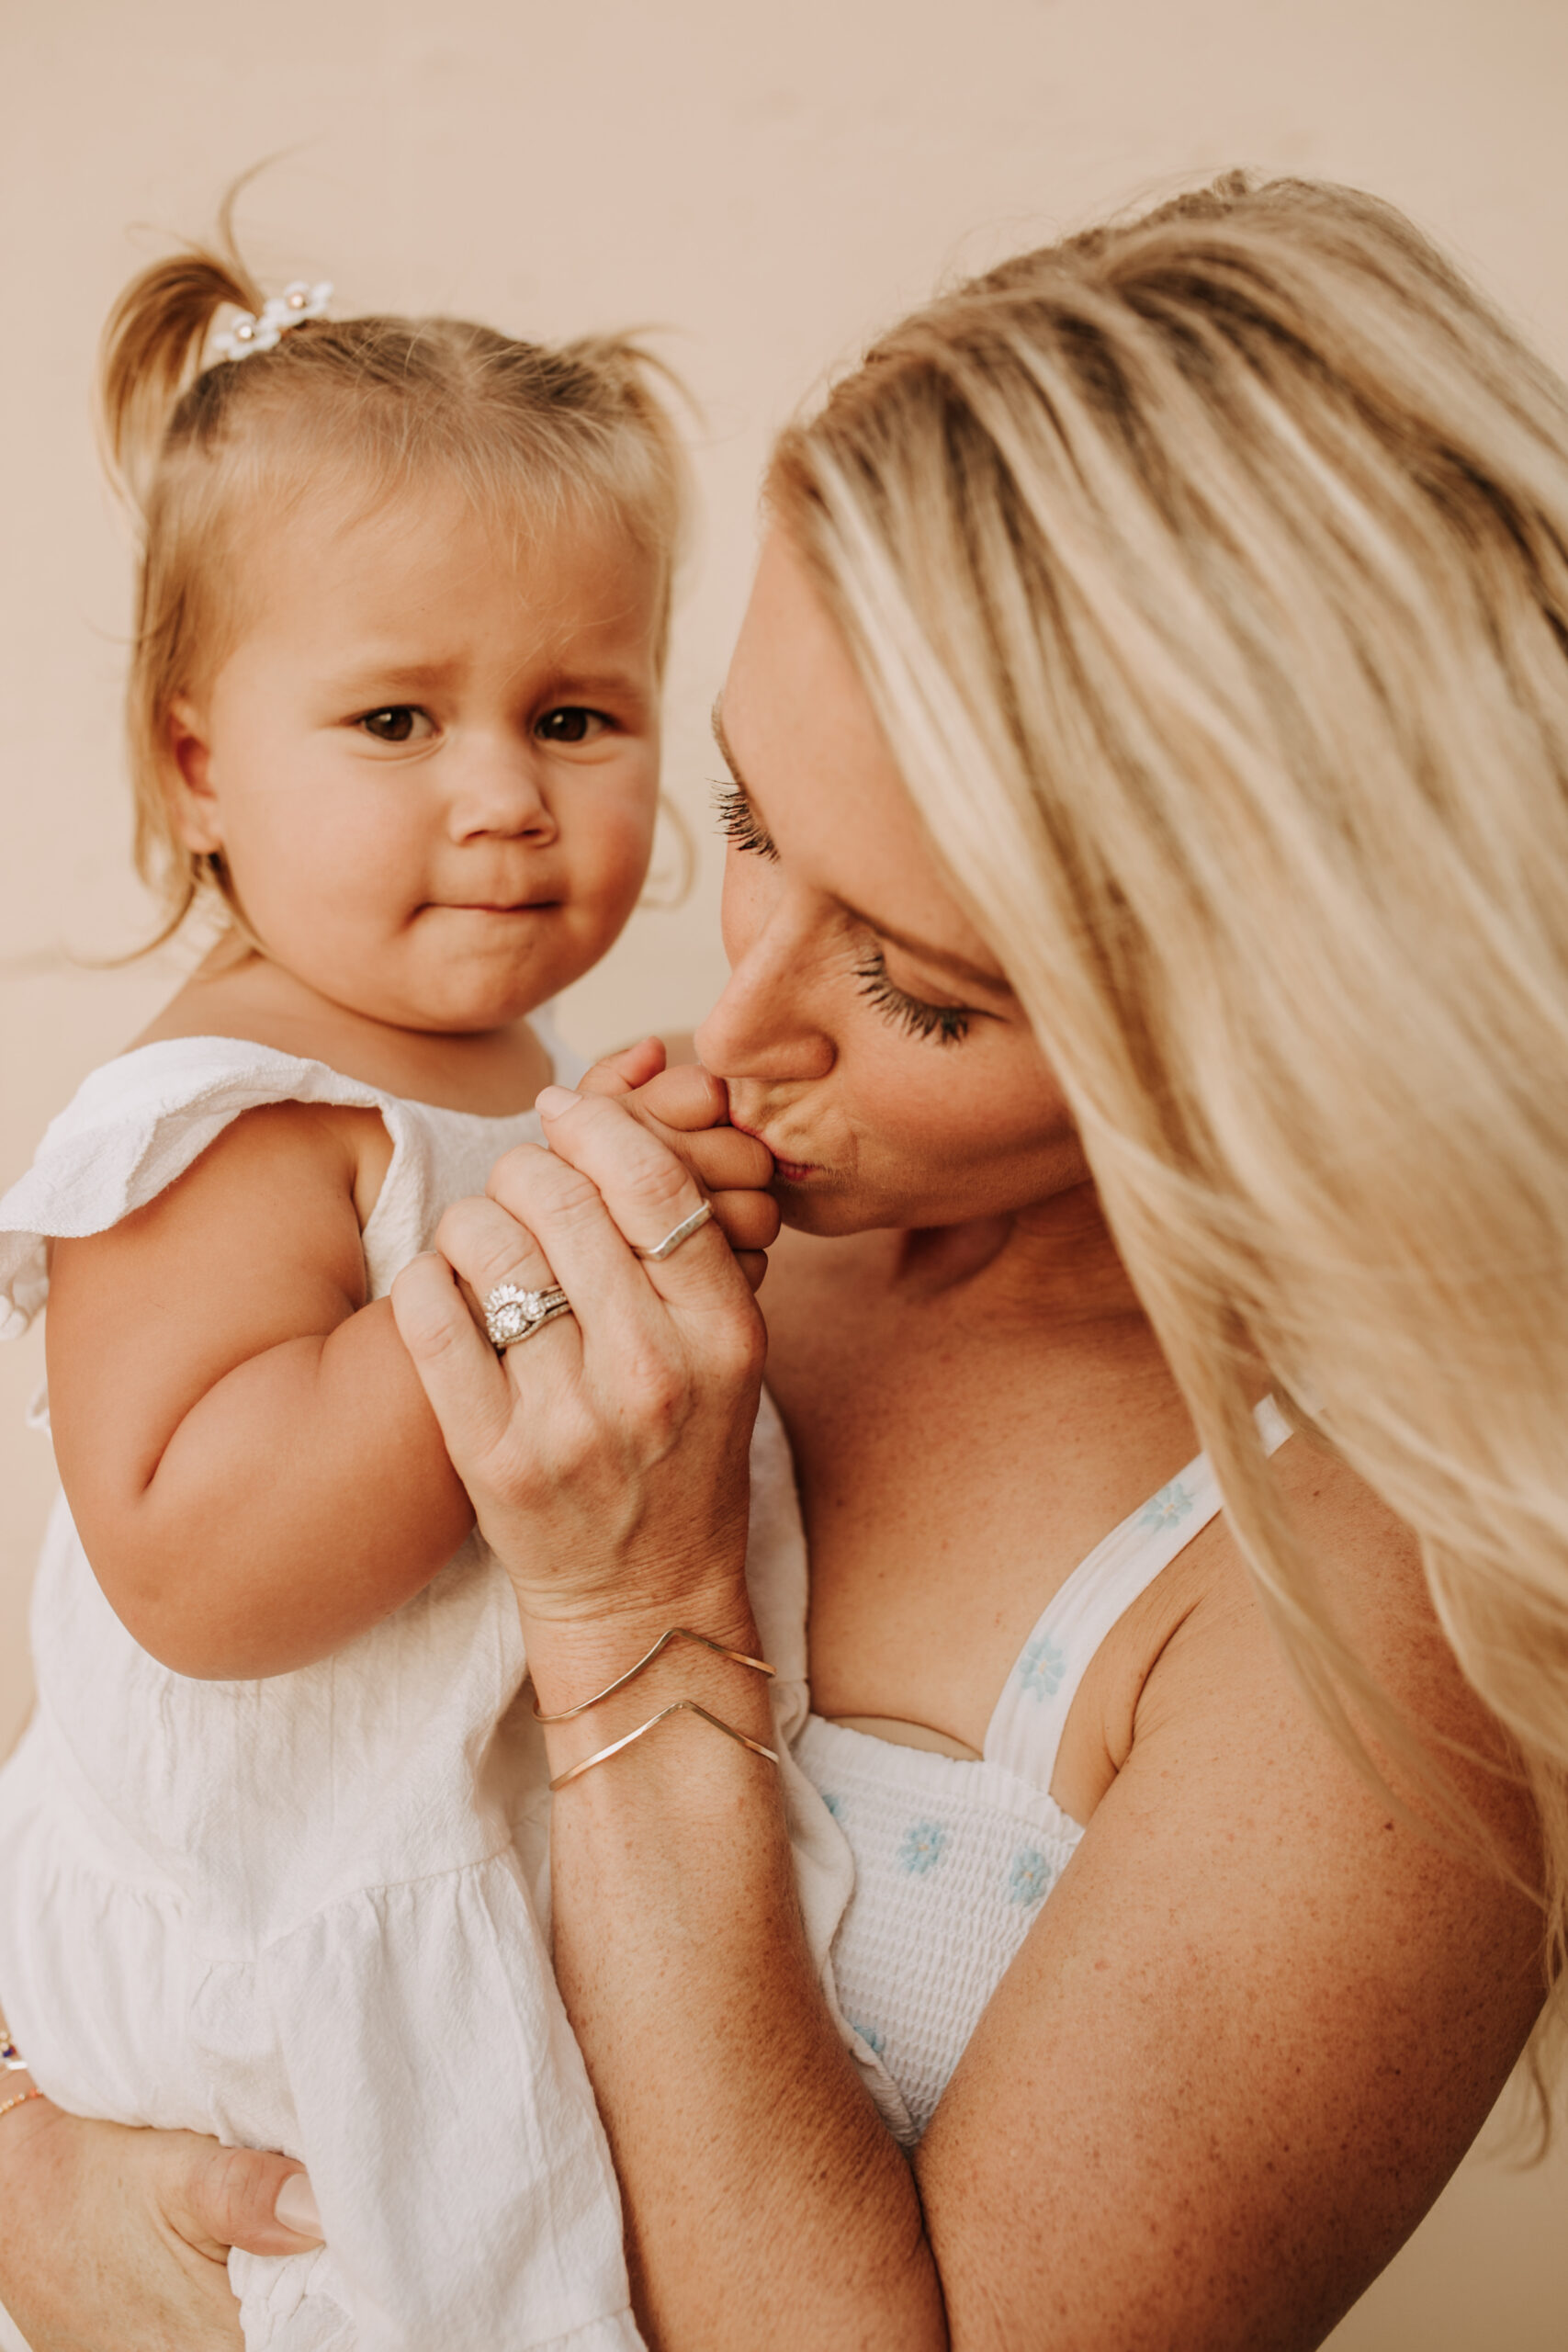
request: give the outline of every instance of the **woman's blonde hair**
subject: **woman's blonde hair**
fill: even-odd
[[[660,368],[629,337],[586,337],[552,348],[460,320],[381,316],[304,320],[271,347],[204,366],[210,333],[226,309],[260,314],[265,298],[234,244],[226,204],[212,248],[191,247],[142,271],[123,292],[105,328],[99,390],[107,459],[140,520],[141,553],[127,713],[138,871],[160,899],[164,922],[150,947],[171,936],[199,900],[218,897],[239,933],[249,936],[222,860],[187,849],[178,830],[169,724],[175,700],[205,688],[243,628],[246,537],[263,518],[333,493],[372,505],[438,479],[456,483],[480,513],[525,534],[550,528],[567,512],[613,523],[658,563],[661,660],[684,507],[684,467],[671,422],[650,385]]]
[[[1346,187],[1230,175],[1203,192],[1008,263],[904,321],[777,450],[769,503],[837,615],[924,822],[1029,1013],[1073,1107],[1115,1237],[1222,1480],[1236,1532],[1315,1695],[1348,1730],[1347,1701],[1376,1702],[1335,1626],[1265,1464],[1249,1407],[1258,1356],[1292,1417],[1314,1429],[1416,1532],[1438,1616],[1470,1679],[1517,1742],[1545,1823],[1551,1942],[1561,1951],[1568,1848],[1568,390],[1399,212]]]

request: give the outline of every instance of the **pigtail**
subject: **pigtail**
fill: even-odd
[[[225,307],[259,313],[264,297],[233,243],[230,214],[236,188],[221,209],[219,236],[211,249],[192,246],[143,270],[124,290],[109,316],[102,341],[99,377],[99,408],[105,457],[113,475],[137,507],[142,509],[164,450],[169,424],[185,392],[199,373],[209,330]]]

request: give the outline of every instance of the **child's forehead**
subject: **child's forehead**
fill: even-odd
[[[245,553],[254,630],[275,640],[289,639],[343,654],[358,646],[367,661],[396,657],[407,666],[448,667],[476,639],[499,629],[560,642],[607,643],[640,638],[656,620],[663,593],[662,569],[620,520],[595,513],[581,501],[551,500],[487,511],[459,485],[435,478],[378,497],[367,484],[326,481],[262,515]]]

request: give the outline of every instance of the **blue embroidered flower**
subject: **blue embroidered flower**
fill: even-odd
[[[897,1857],[899,1867],[908,1874],[926,1874],[941,1861],[948,1840],[948,1832],[940,1825],[930,1821],[912,1826],[905,1835]]]
[[[1140,1525],[1155,1529],[1163,1529],[1177,1523],[1193,1510],[1196,1503],[1179,1481],[1174,1481],[1158,1490],[1141,1513]]]
[[[1017,1905],[1027,1906],[1036,1904],[1047,1894],[1054,1880],[1055,1872],[1047,1859],[1036,1849],[1021,1847],[1012,1857],[1009,1885],[1010,1900]]]
[[[879,2057],[884,2054],[886,2046],[884,2035],[873,2026],[858,2018],[850,2018],[846,2020],[860,2039]]]
[[[837,1820],[842,1819],[843,1801],[838,1794],[822,1792],[821,1801],[833,1817]]]
[[[1030,1641],[1022,1653],[1017,1671],[1022,1687],[1039,1699],[1054,1696],[1059,1688],[1066,1668],[1066,1654],[1052,1639],[1048,1633],[1040,1633]]]

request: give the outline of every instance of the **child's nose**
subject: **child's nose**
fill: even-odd
[[[528,749],[515,744],[478,746],[451,784],[448,827],[457,841],[489,834],[547,839],[554,836],[558,827]]]

